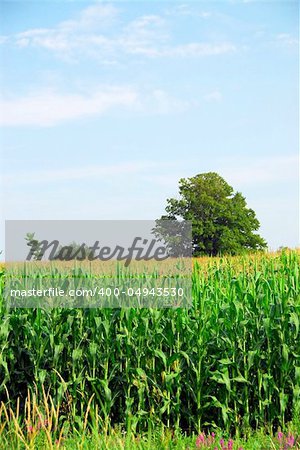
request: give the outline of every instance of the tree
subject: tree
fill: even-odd
[[[31,247],[30,248],[30,258],[34,259],[32,260],[37,260],[41,259],[42,253],[41,249],[41,245],[39,241],[35,238],[35,233],[29,233],[29,231],[26,235],[25,239],[27,242],[27,246]]]
[[[88,258],[90,254],[93,256],[90,248],[85,244],[78,244],[74,241],[67,245],[58,245],[58,241],[54,241],[49,243],[45,239],[44,241],[40,241],[35,238],[35,233],[27,233],[25,239],[27,242],[27,246],[31,247],[28,256],[28,260],[41,260],[49,247],[51,250],[50,259],[55,260],[63,260],[67,261],[74,260],[83,260]]]
[[[233,254],[239,254],[246,250],[261,250],[267,247],[266,241],[256,233],[260,225],[255,213],[252,209],[247,208],[246,201],[240,192],[234,193],[233,189],[221,176],[214,172],[210,172],[197,175],[191,178],[180,179],[179,184],[180,199],[171,198],[167,200],[166,213],[157,222],[160,228],[163,220],[189,220],[192,224],[192,247],[194,256],[204,255]]]

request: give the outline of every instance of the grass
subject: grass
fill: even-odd
[[[183,433],[179,430],[169,429],[162,427],[154,429],[150,427],[147,431],[137,435],[117,427],[106,433],[96,411],[92,410],[92,397],[83,415],[79,417],[74,428],[66,420],[61,420],[59,408],[54,406],[54,401],[43,391],[43,399],[34,394],[28,393],[25,403],[25,415],[20,414],[19,403],[15,409],[2,403],[0,407],[0,449],[6,450],[37,449],[43,448],[47,450],[62,449],[68,450],[99,449],[115,450],[120,449],[137,450],[168,449],[189,450],[194,449],[249,450],[262,449],[266,450],[271,449],[286,450],[291,448],[295,449],[300,448],[299,426],[290,424],[286,433],[279,432],[274,435],[270,435],[263,430],[250,433],[247,437],[231,438],[227,435],[222,434],[220,430],[210,433],[203,432],[189,435]]]
[[[274,435],[280,427],[287,435],[290,431],[296,436],[300,413],[300,347],[299,326],[300,310],[299,287],[299,251],[274,254],[261,254],[231,258],[202,258],[195,260],[192,277],[193,304],[191,309],[139,309],[135,308],[99,309],[8,309],[3,297],[0,306],[0,399],[2,403],[0,417],[0,448],[55,448],[56,440],[61,448],[185,448],[196,448],[196,438],[201,433],[215,433],[220,440],[220,429],[227,441],[233,435],[235,448],[252,449],[280,448],[281,442]],[[6,267],[1,271],[1,290],[5,285]]]

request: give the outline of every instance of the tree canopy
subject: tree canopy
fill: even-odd
[[[214,172],[210,172],[197,175],[191,178],[182,178],[179,182],[180,199],[172,198],[167,199],[166,214],[161,217],[160,221],[165,219],[174,220],[189,220],[192,224],[192,244],[194,256],[202,255],[239,254],[246,250],[261,250],[267,247],[266,241],[256,233],[260,225],[254,211],[247,207],[245,197],[239,192],[234,192],[233,188],[219,175]]]

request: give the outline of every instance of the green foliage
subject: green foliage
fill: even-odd
[[[74,241],[66,245],[59,245],[52,259],[61,260],[82,260],[87,259],[91,255],[93,256],[92,252],[89,247],[85,244],[79,244]],[[45,241],[40,241],[35,238],[35,233],[27,233],[25,237],[27,244],[30,248],[29,259],[34,260],[42,260],[47,245],[44,244]]]
[[[198,175],[194,177],[180,180],[179,185],[180,199],[171,198],[167,200],[166,213],[162,218],[171,220],[182,219],[192,221],[193,248],[194,256],[205,254],[214,256],[220,254],[239,254],[246,250],[260,250],[266,248],[266,242],[255,232],[260,226],[253,210],[246,207],[246,201],[240,192],[233,193],[233,188],[217,173],[211,172]]]
[[[41,250],[41,244],[35,237],[35,233],[29,233],[29,231],[26,235],[25,239],[27,242],[27,246],[31,247],[30,248],[29,254],[30,254],[32,260],[38,260],[40,259],[42,255]]]
[[[82,260],[87,259],[90,254],[92,255],[92,252],[86,244],[79,244],[74,241],[66,245],[60,245],[57,250],[54,259],[63,260]]]
[[[220,432],[208,435],[205,441],[201,440],[202,433],[198,436],[194,434],[189,436],[170,429],[160,429],[150,430],[146,433],[135,435],[117,429],[106,435],[96,424],[89,430],[70,432],[63,430],[58,439],[54,430],[35,429],[28,431],[28,427],[22,427],[22,423],[15,420],[0,429],[0,450],[42,449],[47,450],[89,450],[93,449],[100,450],[193,450],[199,449],[206,450],[285,450],[293,449],[300,450],[299,434],[294,432],[288,433],[282,438],[278,439],[279,432],[274,436],[268,435],[262,431],[253,433],[246,438],[238,438],[232,439]],[[291,438],[285,446],[286,436],[294,437],[293,444]],[[79,418],[80,428],[85,426]]]

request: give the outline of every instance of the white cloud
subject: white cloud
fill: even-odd
[[[106,38],[103,34],[113,23],[118,14],[118,10],[114,6],[110,5],[97,4],[86,8],[74,19],[61,22],[54,28],[39,28],[27,30],[5,38],[18,47],[23,48],[29,47],[40,48],[51,51],[64,58],[77,60],[80,53],[89,56],[95,56],[94,49],[106,51],[111,49],[114,44],[111,39]]]
[[[53,126],[66,121],[75,120],[93,116],[101,116],[107,114],[111,111],[122,111],[123,109],[137,115],[154,115],[179,114],[191,108],[199,106],[197,101],[177,98],[165,91],[157,88],[148,90],[123,86],[105,86],[96,88],[92,91],[81,93],[60,93],[54,90],[47,89],[18,98],[10,97],[0,100],[0,126],[6,127],[13,126],[37,126],[42,127]]]
[[[281,33],[276,36],[277,42],[283,46],[288,47],[295,47],[299,45],[299,40],[295,37],[288,33]]]
[[[141,92],[139,98],[137,102],[136,112],[147,115],[154,115],[179,114],[184,112],[189,109],[197,106],[197,101],[177,98],[162,89],[153,89],[153,90]]]
[[[209,102],[217,102],[221,101],[223,97],[220,91],[218,90],[212,90],[214,91],[210,92],[204,96],[204,99]]]
[[[94,29],[98,30],[112,24],[115,18],[118,16],[119,12],[117,8],[110,4],[96,4],[86,8],[82,10],[77,19],[64,21],[59,24],[59,28],[64,32],[71,31],[90,31]]]
[[[203,19],[206,19],[212,16],[212,13],[209,11],[200,11],[199,12],[197,8],[192,8],[191,5],[185,4],[179,4],[181,5],[176,5],[172,8],[168,9],[166,12],[167,15],[172,16],[188,16],[199,17]]]
[[[171,47],[163,49],[159,52],[160,56],[171,56],[190,57],[209,56],[230,53],[234,52],[237,48],[229,42],[218,43],[214,44],[210,43],[199,43],[195,42],[187,44]]]
[[[145,56],[159,56],[158,48],[169,40],[169,34],[166,29],[166,25],[165,21],[162,17],[155,15],[140,16],[127,25],[120,37],[118,43],[122,51],[129,54],[142,54]]]
[[[188,102],[181,101],[175,98],[174,98],[165,92],[165,91],[157,89],[153,91],[152,95],[158,112],[162,114],[181,112],[185,111],[189,106]]]
[[[172,36],[170,29],[170,24],[163,16],[155,15],[146,15],[138,17],[120,28],[112,27],[120,11],[111,5],[98,4],[89,7],[81,11],[77,18],[61,22],[54,28],[40,28],[32,29],[9,36],[0,37],[0,43],[14,45],[20,48],[41,48],[67,60],[77,61],[82,57],[108,61],[122,55],[136,55],[148,57],[200,57],[230,53],[235,51],[236,47],[231,42],[194,42],[178,45],[171,44]],[[203,11],[196,13],[204,19],[210,16],[209,12]],[[185,14],[190,10],[186,6],[182,5],[178,10]]]
[[[144,43],[137,40],[123,42],[123,48],[126,53],[133,54],[137,54],[150,57],[178,57],[182,58],[193,57],[200,57],[221,55],[224,54],[236,52],[236,46],[229,42],[215,43],[215,44],[204,42],[197,42],[174,46],[166,45],[160,45],[156,46]]]
[[[178,45],[171,45],[171,36],[168,30],[168,24],[163,17],[155,15],[149,15],[140,17],[132,22],[127,26],[123,35],[120,41],[120,45],[125,53],[130,54],[136,54],[151,57],[200,57],[224,54],[233,52],[237,49],[231,42],[218,42],[214,43],[206,42],[194,42]],[[206,15],[207,13],[201,13]]]
[[[62,94],[48,90],[41,92],[30,94],[24,97],[4,99],[0,101],[0,125],[5,126],[31,125],[42,126],[51,126],[66,120],[76,119],[88,116],[99,115],[103,114],[116,107],[132,107],[136,104],[137,98],[137,92],[131,88],[125,87],[104,87],[104,88],[96,90],[90,95],[74,94]]]
[[[202,11],[204,12],[200,12],[198,13],[199,17],[206,19],[212,16],[212,13],[208,11]]]

